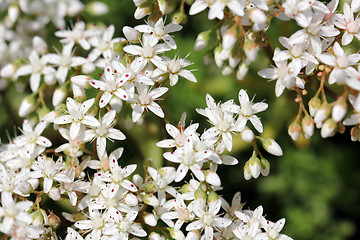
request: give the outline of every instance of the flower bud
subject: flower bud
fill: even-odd
[[[219,198],[218,194],[213,190],[212,189],[208,195],[207,201],[210,203],[213,202],[217,201]]]
[[[145,214],[143,218],[144,218],[144,221],[147,225],[152,226],[153,226],[153,227],[157,225],[157,220],[153,214],[148,213],[146,214]]]
[[[242,140],[249,143],[253,141],[254,137],[254,135],[253,131],[248,128],[246,128],[241,132],[241,136]]]
[[[186,14],[183,12],[177,12],[173,15],[172,20],[172,22],[175,24],[186,24],[188,19]]]
[[[153,182],[149,182],[145,184],[144,190],[148,193],[152,193],[156,191],[157,191],[157,187]]]
[[[320,128],[322,125],[323,121],[329,117],[331,112],[331,105],[329,103],[325,102],[321,105],[321,106],[316,112],[315,116],[314,117],[314,121],[317,127]]]
[[[235,70],[229,66],[225,66],[222,70],[222,75],[223,75],[225,76],[230,74]]]
[[[354,141],[360,141],[360,130],[359,126],[356,126],[352,128],[350,132],[351,136],[351,140]]]
[[[267,152],[268,152],[276,156],[282,156],[283,154],[283,152],[281,148],[277,142],[272,138],[263,138],[261,139],[263,147]]]
[[[159,233],[153,232],[151,234],[150,232],[149,239],[150,240],[165,240],[164,236],[163,238]]]
[[[31,184],[26,181],[22,181],[20,182],[16,185],[19,190],[23,195],[27,195],[33,192],[34,189],[33,188]]]
[[[52,188],[49,192],[49,194],[50,198],[54,200],[55,201],[56,201],[60,200],[61,196],[60,192],[58,188]]]
[[[8,9],[8,17],[11,23],[15,23],[17,21],[19,14],[20,10],[19,12],[19,6],[15,4],[11,4]]]
[[[310,115],[306,114],[302,121],[302,126],[304,137],[307,139],[311,137],[313,135],[314,131],[314,121],[312,117]]]
[[[241,81],[242,80],[243,80],[248,72],[249,68],[249,66],[243,62],[244,63],[241,63],[236,74],[236,78]]]
[[[59,227],[61,223],[61,221],[59,217],[52,212],[51,212],[49,216],[48,217],[48,222],[50,227],[54,229],[60,228]]]
[[[138,41],[138,40],[140,36],[140,32],[137,30],[133,28],[128,26],[124,26],[122,30],[127,40],[132,41]]]
[[[25,117],[35,109],[35,107],[36,103],[33,95],[28,95],[30,96],[25,97],[22,102],[19,108],[19,110],[18,112],[20,117]]]
[[[132,182],[138,187],[143,183],[143,178],[138,174],[134,174],[132,178]]]
[[[296,120],[289,126],[288,131],[288,133],[294,141],[297,141],[300,135],[301,130],[301,126],[298,120]]]
[[[219,44],[214,50],[214,59],[217,66],[218,67],[220,68],[223,64],[222,53],[223,49],[221,44]]]
[[[82,65],[82,72],[86,74],[90,74],[90,73],[94,72],[96,67],[94,63],[90,62],[86,62],[86,63]]]
[[[237,40],[238,35],[238,31],[237,26],[235,23],[233,26],[228,29],[225,33],[223,37],[222,44],[224,49],[226,50],[230,50],[235,44]]]
[[[74,84],[72,84],[72,87],[74,98],[81,100],[81,99],[85,99],[86,97],[86,93],[84,88],[81,88]]]
[[[90,86],[90,82],[89,84],[90,78],[88,76],[84,75],[78,75],[76,76],[75,76],[71,78],[71,82],[75,85],[81,88],[86,88]]]
[[[198,188],[195,192],[195,194],[194,192],[195,198],[196,200],[200,199],[205,200],[207,199],[207,195],[206,193],[202,188],[201,183]]]
[[[45,54],[48,50],[48,46],[46,42],[40,37],[39,36],[35,36],[32,41],[33,47],[36,52],[40,55],[41,55]]]
[[[207,30],[207,31],[202,32],[198,35],[194,45],[194,50],[197,51],[201,50],[206,47],[210,39],[211,30]]]
[[[347,111],[347,109],[346,98],[342,98],[335,102],[333,106],[331,116],[334,120],[336,122],[340,122],[344,117]]]
[[[45,221],[44,210],[41,209],[34,212],[32,216],[33,220],[32,224],[36,226],[40,226],[44,224]],[[46,213],[45,214],[46,216]]]
[[[244,168],[244,178],[247,180],[251,179],[252,175],[249,167],[249,162],[248,160],[245,164],[243,170]]]
[[[252,62],[253,61],[256,59],[257,53],[259,49],[259,47],[256,43],[255,41],[251,40],[247,37],[246,37],[244,42],[243,49],[247,58]]]
[[[252,177],[256,178],[255,179],[259,177],[261,168],[260,161],[258,157],[257,157],[255,153],[254,153],[250,159],[248,160],[249,164],[249,166]]]
[[[139,20],[140,19],[141,19],[147,15],[151,12],[151,8],[149,7],[138,7],[135,11],[134,15],[135,19]]]
[[[209,170],[204,171],[205,173],[205,181],[214,186],[219,186],[221,185],[221,181],[217,173],[216,172]]]
[[[160,204],[158,199],[152,194],[147,194],[143,196],[143,201],[144,203],[154,207],[158,207],[159,205]]]
[[[335,119],[330,118],[326,120],[322,126],[321,131],[321,137],[324,138],[330,137],[334,135],[336,133],[337,123],[333,120]]]
[[[253,8],[249,10],[249,18],[251,22],[259,24],[265,24],[267,20],[267,16],[266,15],[263,11],[258,8]]]
[[[191,191],[192,189],[190,185],[188,184],[184,184],[179,190],[180,193],[186,193]]]
[[[263,176],[268,176],[270,172],[270,164],[267,159],[263,158],[261,158],[260,161],[261,169],[260,171]]]
[[[136,196],[132,193],[128,193],[126,194],[125,194],[123,198],[125,203],[130,206],[133,207],[137,205],[138,204],[138,200]]]
[[[321,100],[316,96],[312,98],[311,98],[309,102],[308,102],[310,114],[313,118],[314,117],[317,110],[320,108],[321,104]]]
[[[123,49],[125,44],[125,42],[117,42],[113,44],[113,46],[114,52],[119,54],[123,53]]]
[[[53,106],[56,107],[62,103],[66,97],[67,95],[67,90],[66,85],[59,86],[61,87],[56,88],[53,94],[52,101]]]
[[[201,236],[202,235],[198,232],[200,231],[195,230],[193,230],[189,232],[188,233],[186,237],[186,240],[199,240]]]
[[[99,1],[94,1],[88,4],[87,4],[86,8],[87,12],[88,12],[93,15],[97,16],[101,15],[105,15],[109,10],[108,6],[104,3]]]
[[[0,73],[0,77],[6,78],[10,78],[13,77],[14,74],[17,69],[16,65],[12,63],[9,63],[7,64],[2,68]]]
[[[110,108],[116,111],[116,113],[119,113],[121,111],[123,103],[122,104],[122,100],[116,97],[112,97],[109,103],[109,105],[112,107]]]

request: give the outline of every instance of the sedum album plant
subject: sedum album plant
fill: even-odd
[[[213,32],[217,39],[212,54],[216,64],[224,75],[234,73],[239,80],[243,79],[261,48],[271,49],[266,33],[273,18],[296,22],[300,29],[291,36],[282,36],[279,40],[284,50],[276,48],[271,57],[274,66],[262,70],[257,74],[267,79],[276,80],[275,93],[279,98],[285,89],[296,92],[300,110],[288,130],[292,139],[297,140],[301,133],[307,138],[312,136],[315,126],[321,129],[321,136],[325,138],[344,131],[344,126],[351,126],[351,140],[359,140],[360,105],[359,54],[343,48],[360,36],[360,22],[355,15],[360,9],[360,0],[345,4],[336,13],[339,3],[335,0],[326,5],[320,1],[206,0],[182,1],[134,0],[136,7],[135,18],[146,20],[139,26],[123,26],[123,37],[115,35],[115,26],[93,25],[80,19],[67,26],[67,18],[77,16],[86,9],[97,16],[107,12],[108,7],[101,2],[93,2],[85,6],[81,1],[22,0],[0,2],[0,7],[5,16],[0,25],[0,44],[1,90],[5,91],[14,83],[19,91],[29,88],[31,93],[22,100],[18,113],[24,120],[19,133],[0,146],[0,189],[1,193],[0,230],[5,239],[60,239],[58,229],[66,229],[65,240],[80,239],[227,239],[284,240],[292,238],[280,233],[285,223],[284,218],[274,222],[266,219],[261,205],[254,210],[244,210],[240,192],[236,193],[230,203],[218,192],[229,187],[223,185],[218,170],[219,165],[243,165],[245,180],[270,175],[270,162],[262,155],[265,151],[276,156],[284,154],[275,139],[261,136],[263,125],[260,119],[268,104],[250,97],[245,89],[238,89],[238,99],[217,103],[209,93],[205,97],[206,107],[193,109],[208,121],[206,127],[192,121],[186,122],[185,112],[177,124],[168,121],[162,103],[172,91],[173,86],[187,80],[196,84],[197,80],[186,53],[180,52],[173,58],[168,52],[178,48],[173,33],[181,31],[186,18],[185,3],[189,4],[189,15],[207,10],[209,20],[216,19],[212,28],[199,34],[194,45],[195,50],[200,50],[208,44]],[[149,120],[145,115],[155,115],[167,137],[154,144],[153,148],[163,148],[164,165],[158,167],[147,159],[135,164],[128,164],[124,162],[122,142],[131,140],[127,134],[138,129]],[[253,153],[244,164],[231,155],[234,134],[253,147]],[[73,208],[63,208],[61,218],[53,213],[53,209],[40,201],[47,198],[57,201],[67,201]],[[317,85],[318,89],[307,105],[303,97],[308,94],[307,85]],[[49,34],[58,37],[58,48],[48,47]],[[58,29],[54,32],[45,32],[45,25],[54,24]],[[63,139],[63,144],[53,140],[57,135]],[[343,91],[331,91],[337,84]],[[130,118],[123,113],[130,110]],[[173,17],[165,17],[174,11]],[[52,133],[44,136],[44,131]]]

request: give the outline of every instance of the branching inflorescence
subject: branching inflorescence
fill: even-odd
[[[19,89],[29,87],[32,93],[23,99],[18,114],[24,119],[20,134],[1,146],[0,159],[0,232],[12,239],[58,239],[56,229],[64,223],[51,210],[40,204],[42,197],[47,196],[56,201],[67,199],[76,211],[61,214],[72,224],[67,226],[66,240],[79,239],[122,239],[147,237],[151,239],[292,239],[280,233],[285,223],[285,218],[274,223],[265,219],[261,205],[253,211],[244,209],[239,191],[235,194],[230,205],[217,191],[225,188],[217,171],[219,165],[237,165],[239,160],[228,154],[233,148],[233,134],[238,135],[253,147],[253,154],[244,165],[244,179],[258,178],[260,174],[267,176],[270,171],[270,164],[261,153],[258,143],[270,154],[282,156],[282,149],[274,139],[257,136],[264,131],[259,115],[268,108],[268,103],[251,101],[245,89],[239,90],[238,101],[216,102],[210,94],[205,94],[206,108],[195,110],[207,119],[211,126],[202,126],[203,132],[199,133],[199,123],[192,122],[187,126],[183,115],[178,125],[164,123],[168,138],[157,141],[156,146],[167,150],[162,157],[173,165],[158,167],[144,164],[143,175],[135,172],[142,164],[124,164],[122,158],[124,148],[118,146],[109,152],[108,142],[128,141],[127,136],[120,128],[123,106],[132,107],[131,121],[141,125],[145,120],[144,115],[151,114],[167,119],[160,102],[171,92],[171,87],[185,79],[195,83],[196,79],[190,67],[191,62],[181,56],[169,57],[168,52],[178,47],[171,33],[182,30],[181,22],[186,18],[183,1],[171,24],[166,22],[167,1],[136,0],[135,18],[141,19],[149,15],[144,25],[122,27],[124,37],[115,37],[115,26],[88,25],[79,19],[69,28],[65,28],[65,16],[76,16],[85,8],[81,1],[2,1],[0,7],[8,12],[0,27],[0,49],[1,87],[3,92],[14,80]],[[217,41],[213,51],[216,65],[223,68],[223,74],[229,74],[236,69],[236,78],[242,79],[261,48],[268,46],[266,32],[273,17],[286,21],[294,19],[301,29],[288,38],[282,36],[279,40],[286,50],[275,49],[273,58],[274,66],[260,71],[259,76],[276,81],[275,94],[279,97],[285,89],[296,91],[299,113],[289,128],[289,135],[296,141],[301,132],[307,138],[313,134],[315,125],[320,128],[322,137],[328,137],[343,129],[344,124],[353,126],[351,134],[353,140],[359,140],[360,88],[358,63],[360,55],[343,50],[343,46],[350,44],[354,37],[360,38],[358,18],[353,16],[360,8],[360,1],[344,4],[343,13],[335,13],[338,3],[334,0],[327,5],[317,1],[194,0],[190,8],[190,16],[209,8],[208,19],[219,19],[214,27],[198,35],[194,49],[199,50],[208,44],[211,32],[217,32]],[[42,28],[51,22],[59,28],[54,34],[60,38],[61,49],[50,50],[41,32]],[[319,89],[309,103],[309,113],[305,106],[303,96],[307,94],[306,87],[312,81],[319,81]],[[65,140],[65,144],[53,146],[50,138],[42,136],[44,129],[52,129]],[[340,85],[344,90],[332,103],[327,103],[327,93],[333,85]],[[98,15],[108,7],[94,1],[90,8]],[[52,107],[43,96],[52,91]],[[355,111],[353,115],[346,117],[350,107]]]

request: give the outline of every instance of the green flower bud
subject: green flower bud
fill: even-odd
[[[199,187],[195,192],[194,195],[195,195],[195,199],[200,199],[205,200],[207,199],[207,195],[206,193],[202,188],[201,183]]]
[[[207,197],[208,202],[214,202],[218,200],[219,198],[218,194],[213,190],[212,189],[208,195],[208,199]]]

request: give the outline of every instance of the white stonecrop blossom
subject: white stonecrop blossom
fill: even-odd
[[[87,100],[81,104],[77,103],[74,99],[70,98],[67,98],[66,103],[68,115],[63,115],[58,117],[53,120],[53,123],[61,125],[66,124],[70,124],[71,122],[70,131],[70,139],[74,139],[79,136],[83,129],[81,129],[83,125],[87,125],[93,127],[99,127],[99,122],[93,116],[87,115],[86,114],[87,112],[93,104],[95,100],[96,99],[91,99]]]
[[[239,117],[238,121],[241,123],[238,125],[245,126],[248,119],[250,121],[258,132],[262,133],[263,131],[263,126],[259,118],[255,114],[263,111],[267,109],[268,108],[268,104],[263,102],[255,103],[251,102],[248,95],[246,91],[242,89],[241,89],[239,93],[240,110],[239,111]]]

